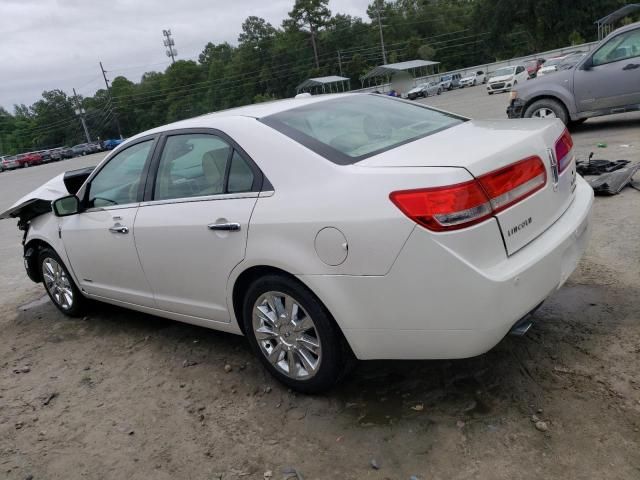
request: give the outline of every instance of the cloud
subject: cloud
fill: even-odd
[[[3,47],[0,51],[2,74],[0,86],[0,104],[10,110],[14,104],[31,104],[38,99],[43,91],[58,88],[70,93],[74,87],[81,93],[90,95],[103,85],[99,64],[101,60],[111,76],[123,75],[137,82],[144,71],[164,69],[168,63],[162,42],[162,29],[171,28],[180,59],[196,58],[208,41],[236,43],[244,19],[251,14],[262,17],[278,27],[293,5],[293,0],[161,0],[0,0],[0,30],[3,34]],[[330,0],[331,12],[365,17],[369,0]]]

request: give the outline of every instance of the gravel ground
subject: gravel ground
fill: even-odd
[[[0,479],[282,479],[298,471],[298,478],[315,479],[556,479],[640,479],[640,245],[640,192],[628,188],[616,197],[595,199],[594,232],[587,254],[567,283],[536,314],[538,322],[524,338],[507,338],[486,355],[462,361],[363,362],[343,384],[325,396],[309,397],[294,394],[273,381],[254,358],[242,338],[106,306],[99,306],[85,319],[65,319],[43,296],[42,286],[31,284],[22,270],[18,232],[12,221],[0,222],[0,279],[4,288],[0,295]],[[592,149],[598,158],[640,160],[640,113],[587,121],[574,135],[577,154],[585,158]],[[429,98],[425,102],[476,118],[503,118],[507,95],[488,96],[480,86]],[[99,161],[95,156],[0,175],[0,205],[1,209],[56,173]],[[595,148],[598,142],[607,142],[607,149]]]

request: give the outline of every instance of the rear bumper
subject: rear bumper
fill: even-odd
[[[514,254],[483,265],[472,264],[456,251],[433,239],[434,235],[416,226],[388,275],[367,277],[326,275],[299,276],[322,300],[335,317],[357,357],[361,359],[431,359],[472,357],[486,352],[498,343],[514,325],[560,287],[574,270],[586,247],[590,232],[589,218],[593,199],[593,191],[583,179],[578,177],[575,197],[571,205],[557,221],[531,243]]]

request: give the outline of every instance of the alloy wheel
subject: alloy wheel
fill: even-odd
[[[261,295],[254,304],[252,318],[252,323],[256,340],[262,353],[273,366],[283,374],[292,379],[299,380],[306,380],[312,377],[318,372],[322,358],[322,347],[319,335],[313,320],[303,307],[291,296],[280,292],[270,291]]]
[[[52,298],[62,309],[67,310],[72,309],[74,302],[74,295],[71,283],[65,271],[59,263],[51,257],[48,257],[43,260],[43,268],[42,273],[46,289],[50,294]]]
[[[549,108],[545,107],[543,107],[538,109],[533,112],[532,117],[539,118],[557,118],[557,116],[553,110]]]

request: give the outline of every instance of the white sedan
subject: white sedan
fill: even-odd
[[[518,65],[516,66],[510,66],[501,68],[495,71],[491,77],[487,80],[487,91],[490,96],[494,93],[509,91],[518,84],[528,80],[529,75],[524,65]]]
[[[465,77],[460,80],[460,88],[475,86],[479,84],[484,84],[487,80],[486,74],[481,70],[473,73]]]
[[[529,314],[564,283],[583,254],[588,238],[592,190],[576,173],[571,138],[559,120],[474,121],[415,103],[373,94],[346,94],[293,99],[255,105],[197,117],[141,133],[116,148],[94,170],[67,172],[20,200],[0,218],[19,217],[24,234],[24,262],[30,279],[43,284],[55,306],[67,315],[82,315],[90,299],[245,336],[268,370],[283,383],[306,393],[327,389],[340,378],[351,359],[434,359],[471,357],[488,351],[509,333],[524,333],[532,322]]]

